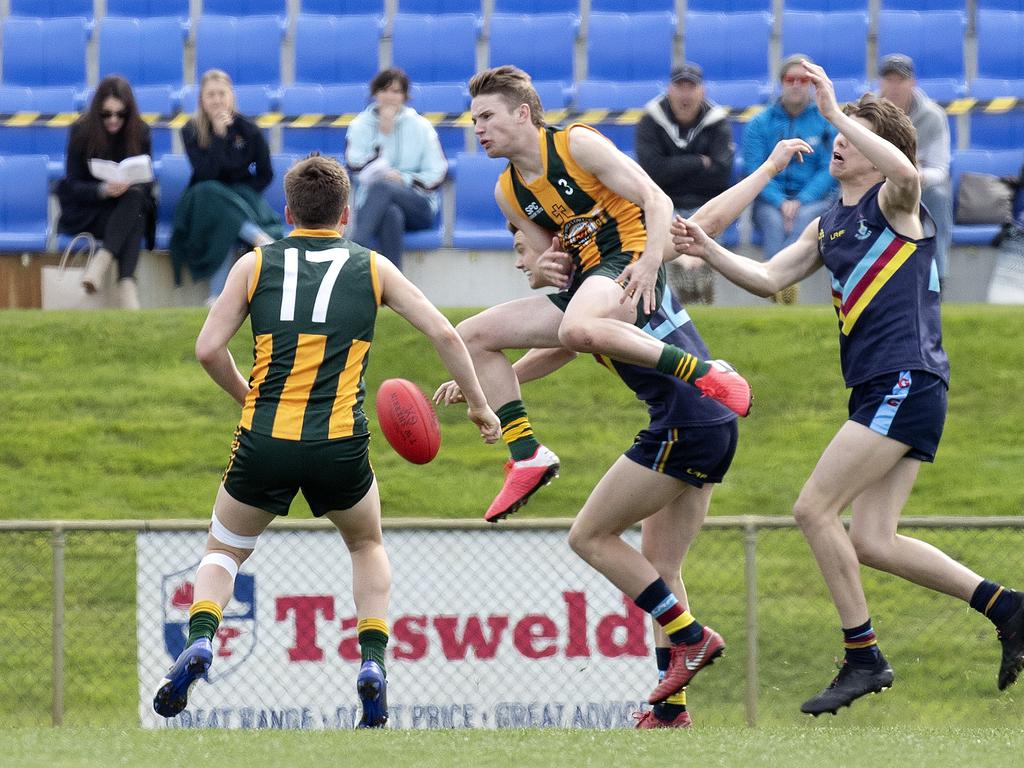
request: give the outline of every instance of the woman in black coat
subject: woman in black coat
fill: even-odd
[[[66,154],[66,174],[57,187],[61,208],[57,231],[67,234],[89,232],[102,243],[89,265],[82,282],[85,292],[92,293],[101,287],[112,261],[117,261],[119,302],[123,308],[139,308],[138,289],[134,276],[144,235],[148,238],[151,248],[156,210],[152,182],[133,184],[97,180],[90,171],[89,160],[94,158],[119,162],[127,157],[151,154],[150,129],[141,117],[130,84],[123,78],[115,75],[103,79],[99,84],[88,109],[71,127]]]

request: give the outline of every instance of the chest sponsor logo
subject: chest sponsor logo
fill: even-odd
[[[540,214],[542,210],[540,205],[536,202],[530,202],[526,207],[524,211],[528,218],[533,219]]]

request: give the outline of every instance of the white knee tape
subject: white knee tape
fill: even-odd
[[[239,567],[234,559],[223,553],[217,552],[205,554],[200,563],[197,571],[205,566],[210,565],[218,566],[226,570],[230,575],[233,580],[237,575]]]
[[[256,547],[258,536],[244,536],[236,534],[228,530],[219,520],[214,509],[211,521],[211,534],[219,541],[226,545],[241,549],[247,549],[252,550]]]

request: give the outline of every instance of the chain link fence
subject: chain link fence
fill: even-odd
[[[253,556],[243,567],[217,637],[210,684],[197,684],[185,713],[167,722],[150,709],[154,687],[184,643],[194,574],[206,537],[202,521],[1,522],[0,577],[9,588],[0,592],[0,722],[9,725],[140,725],[144,727],[351,728],[360,714],[353,684],[359,661],[348,556],[335,530],[319,521],[279,521],[264,534]],[[474,522],[386,521],[385,540],[394,574],[388,661],[392,728],[522,727],[626,728],[657,680],[648,618],[570,551],[565,542],[569,521],[512,521],[497,528]],[[788,518],[711,518],[691,550],[684,573],[694,615],[726,636],[728,654],[691,684],[688,697],[697,722],[720,725],[793,723],[799,702],[828,683],[841,650],[837,619],[809,550]],[[995,695],[999,648],[990,624],[959,602],[864,568],[865,586],[884,650],[897,671],[897,692],[862,710],[908,722],[981,724],[1023,712],[1013,695]],[[929,541],[989,578],[1012,586],[1024,570],[1021,518],[917,518],[906,520],[900,531]]]

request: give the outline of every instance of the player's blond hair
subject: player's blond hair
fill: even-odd
[[[483,95],[497,94],[504,100],[511,112],[524,103],[530,110],[532,124],[539,128],[545,125],[543,110],[540,99],[529,75],[524,71],[512,65],[504,65],[482,71],[473,76],[469,83],[469,90],[471,98]]]
[[[232,114],[236,114],[236,105],[231,77],[225,71],[218,69],[209,69],[203,75],[200,82],[196,110],[191,120],[195,126],[197,143],[201,148],[205,149],[209,147],[211,140],[212,128],[211,121],[202,106],[202,94],[207,85],[211,82],[216,81],[225,84],[231,96],[231,103],[230,107]]]
[[[847,104],[843,110],[845,114],[864,119],[871,124],[873,132],[895,146],[916,166],[916,130],[907,114],[887,98],[877,96],[871,93],[864,93],[857,102]]]
[[[296,225],[303,228],[330,229],[337,227],[343,211],[347,205],[351,188],[348,174],[335,158],[314,152],[292,165],[286,173],[284,179],[286,203]]]

